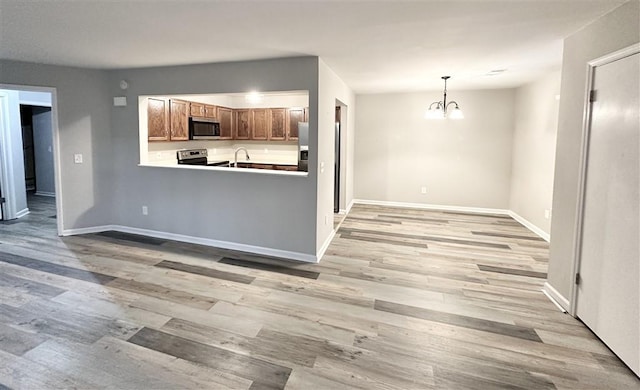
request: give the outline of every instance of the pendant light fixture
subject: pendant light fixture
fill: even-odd
[[[447,102],[447,81],[451,76],[443,76],[441,77],[444,81],[444,87],[443,100],[431,103],[428,109],[425,113],[425,119],[443,119],[447,118],[454,119],[463,119],[464,116],[458,105],[458,103],[454,101]],[[452,109],[448,109],[450,105],[455,105]]]

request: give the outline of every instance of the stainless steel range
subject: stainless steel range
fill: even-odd
[[[178,164],[183,165],[193,165],[216,166],[229,166],[229,160],[224,161],[210,162],[208,160],[208,154],[207,149],[192,149],[190,150],[181,150],[177,151],[177,160]]]

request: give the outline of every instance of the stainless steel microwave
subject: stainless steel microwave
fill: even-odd
[[[220,124],[216,119],[199,117],[189,117],[189,139],[194,140],[203,140],[220,139]]]

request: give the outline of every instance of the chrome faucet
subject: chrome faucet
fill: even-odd
[[[235,150],[234,159],[234,167],[238,168],[237,167],[237,163],[238,153],[241,149],[242,150],[245,152],[246,156],[246,161],[250,161],[250,157],[246,148],[244,147],[240,147]]]

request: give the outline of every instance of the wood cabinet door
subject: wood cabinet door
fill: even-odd
[[[273,108],[269,110],[269,120],[270,124],[269,139],[272,140],[285,140],[287,135],[286,129],[287,121],[286,108]]]
[[[208,118],[217,118],[217,106],[213,105],[205,105],[204,108],[204,116]]]
[[[168,100],[166,99],[148,98],[148,141],[169,141],[169,113]]]
[[[188,124],[189,112],[189,102],[172,99],[170,101],[170,139],[173,141],[188,140],[189,138]]]
[[[269,109],[252,109],[252,135],[251,139],[258,140],[268,140],[269,126]]]
[[[234,135],[233,126],[233,110],[225,107],[218,107],[218,118],[220,125],[220,139],[233,139],[233,133]]]
[[[299,133],[298,130],[298,122],[305,122],[305,110],[302,108],[292,108],[288,110],[288,133],[287,140],[298,140]]]
[[[205,113],[205,105],[200,103],[191,102],[190,105],[190,116],[195,117],[204,117]]]
[[[236,132],[235,139],[244,139],[242,140],[250,139],[251,131],[251,124],[250,118],[251,110],[235,110],[236,118]]]

